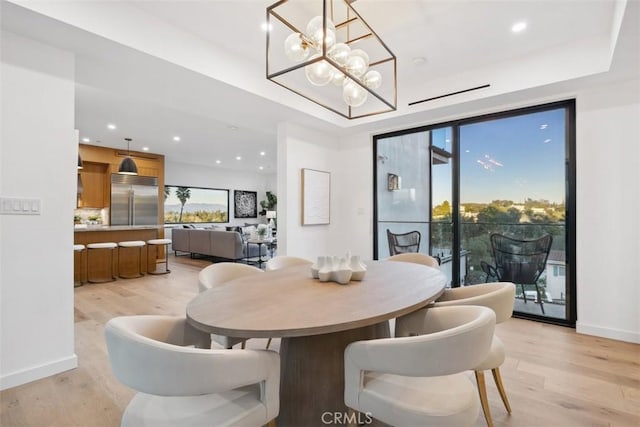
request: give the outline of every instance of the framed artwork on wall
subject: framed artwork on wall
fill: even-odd
[[[257,192],[251,191],[234,190],[234,218],[257,218]]]
[[[302,168],[301,172],[302,204],[302,225],[317,225],[330,224],[330,172]]]
[[[400,188],[400,177],[397,175],[392,173],[388,173],[387,176],[388,186],[388,190],[391,191],[399,190]]]

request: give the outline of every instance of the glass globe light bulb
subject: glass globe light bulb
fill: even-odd
[[[332,67],[325,61],[323,60],[318,62],[305,66],[305,74],[308,81],[312,84],[316,86],[324,86],[328,84],[331,80],[332,76]],[[321,56],[317,54],[310,57],[311,60]]]
[[[369,70],[364,76],[362,80],[363,84],[367,87],[371,89],[376,89],[380,87],[382,83],[382,75],[378,71],[374,70]]]
[[[343,99],[349,106],[354,107],[358,107],[364,104],[367,100],[368,92],[352,80],[347,78],[343,87]]]
[[[369,58],[366,52],[360,49],[355,49],[350,52],[346,64],[346,69],[352,74],[357,77],[362,77],[366,72],[369,66]]]
[[[326,34],[324,34],[323,21],[323,16],[316,16],[309,21],[306,28],[306,34],[313,43],[316,48],[320,51],[322,50],[323,37],[327,51],[334,45],[336,40],[335,31],[335,26],[331,20],[327,18],[327,29]]]
[[[300,33],[291,33],[286,39],[284,45],[285,54],[290,60],[295,62],[299,62],[305,59],[309,54],[309,49],[306,43],[303,42],[302,38]]]
[[[346,78],[345,74],[338,70],[334,69],[332,72],[331,82],[336,86],[341,87],[343,86]]]
[[[347,62],[351,49],[349,46],[344,43],[336,43],[327,53],[328,57],[335,61],[335,62],[341,66],[345,66]]]

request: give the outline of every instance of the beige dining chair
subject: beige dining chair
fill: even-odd
[[[501,323],[507,320],[512,316],[515,294],[515,284],[508,282],[497,282],[447,289],[433,305],[433,307],[445,307],[469,305],[484,306],[492,309],[496,315],[496,323]],[[499,368],[505,361],[505,350],[501,340],[494,335],[489,353],[483,362],[474,368],[481,403],[485,418],[489,427],[493,426],[487,397],[484,370],[491,370],[496,385],[507,412],[511,414],[511,408],[502,381]]]
[[[225,262],[210,265],[201,270],[198,276],[198,286],[199,292],[203,292],[215,286],[218,286],[235,279],[249,275],[265,273],[261,269],[244,264]],[[220,335],[212,334],[211,339],[225,348],[231,348],[236,344],[241,343],[241,348],[244,349],[246,344],[246,338],[231,337]]]
[[[486,307],[461,306],[423,309],[398,319],[397,328],[397,337],[354,342],[348,345],[345,351],[345,405],[352,409],[394,426],[452,426],[461,427],[475,425],[479,412],[479,405],[474,385],[464,372],[472,369],[484,360],[489,351],[495,324],[495,313]]]
[[[307,264],[312,266],[313,262],[306,259],[292,256],[277,256],[267,261],[265,268],[266,271],[271,271],[297,265],[304,265]]]
[[[209,335],[192,328],[183,317],[153,315],[117,317],[108,321],[105,327],[105,336],[112,372],[118,380],[138,392],[128,404],[122,417],[121,425],[125,427],[152,426],[156,427],[232,425],[259,426],[271,423],[279,413],[280,360],[277,353],[265,350],[244,350],[210,349]]]
[[[439,269],[439,263],[437,259],[429,255],[421,253],[415,253],[409,252],[407,253],[403,253],[391,256],[387,259],[388,261],[412,263],[419,264]],[[395,328],[395,319],[389,319],[389,327],[392,332]]]
[[[394,255],[388,258],[389,261],[396,261],[413,263],[420,264],[435,268],[439,268],[439,264],[437,259],[429,255],[424,254],[420,253],[404,253],[400,254]]]

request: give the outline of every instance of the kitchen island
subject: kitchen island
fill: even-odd
[[[160,225],[134,226],[75,225],[74,230],[74,244],[83,244],[109,242],[117,242],[138,240],[143,241],[164,237],[164,227]],[[148,247],[145,246],[142,251],[142,257],[138,261],[138,248],[131,248],[119,249],[119,256],[113,256],[113,267],[116,272],[120,271],[126,275],[134,275],[138,268],[135,263],[140,262],[140,268],[143,273],[154,270],[156,259],[147,256]],[[91,265],[92,277],[109,277],[111,271],[109,265],[111,256],[107,250],[91,253]],[[160,258],[164,256],[160,248],[156,258]]]

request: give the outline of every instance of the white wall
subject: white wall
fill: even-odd
[[[640,265],[640,231],[639,227],[640,195],[640,80],[634,80],[586,90],[577,97],[577,289],[578,321],[576,327],[578,332],[640,343],[640,277],[637,270]]]
[[[349,249],[348,247],[337,248],[331,245],[333,235],[339,228],[340,219],[338,215],[343,209],[339,206],[338,173],[342,163],[340,159],[335,138],[291,123],[278,126],[278,219],[278,224],[286,224],[286,227],[278,226],[278,254],[297,256],[313,260],[322,255],[339,255]],[[330,225],[301,225],[301,171],[305,168],[331,172]]]
[[[276,173],[260,173],[240,172],[218,168],[173,162],[165,158],[165,183],[169,185],[229,189],[229,225],[242,225],[246,223],[266,222],[265,217],[251,218],[234,218],[234,190],[257,191],[257,202],[258,213],[261,209],[259,202],[266,199],[266,191],[276,192]]]
[[[0,215],[0,388],[4,389],[76,367],[77,359],[74,353],[73,282],[73,212],[75,205],[77,146],[74,129],[74,58],[72,54],[2,31],[1,53],[2,127],[0,149],[0,196],[5,197],[32,198],[41,200],[41,215]]]
[[[372,140],[370,134],[362,133],[353,137],[344,139],[339,142],[339,150],[337,157],[340,167],[336,177],[336,182],[339,190],[335,197],[336,203],[340,208],[336,216],[339,221],[339,227],[330,246],[334,252],[339,254],[348,249],[355,255],[360,255],[363,260],[371,260],[373,256],[373,161]]]
[[[577,99],[577,314],[577,332],[640,343],[640,277],[637,271],[640,260],[638,213],[640,209],[639,147],[640,135],[640,81],[632,80],[594,88],[585,88],[570,94],[558,95],[555,100],[573,97]],[[373,216],[372,135],[364,133],[342,139],[339,153],[340,165],[334,185],[338,192],[335,197],[339,202],[339,230],[332,235],[332,241],[325,244],[331,248],[348,248],[366,258],[373,254],[372,220]],[[447,120],[475,116],[486,111],[464,111],[462,106],[458,117],[447,117]],[[539,100],[531,99],[526,105],[534,105],[554,100],[547,97]],[[425,116],[424,124],[438,123]],[[504,106],[505,110],[518,106]]]

